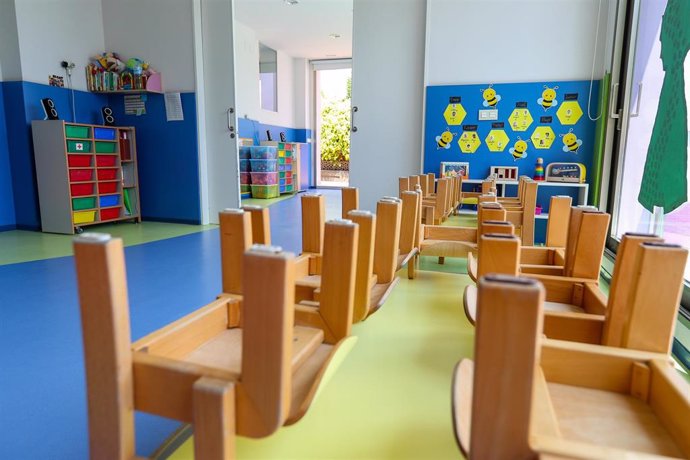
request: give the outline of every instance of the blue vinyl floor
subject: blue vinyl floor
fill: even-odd
[[[85,386],[79,310],[73,257],[58,258],[0,266],[0,407],[0,459],[88,459],[88,439]],[[125,248],[129,292],[132,339],[135,340],[213,300],[221,286],[218,229],[214,229],[183,236]],[[291,251],[300,252],[301,242],[299,196],[271,205],[271,226],[273,243]],[[180,423],[144,414],[136,414],[137,453],[149,456],[178,427]],[[328,218],[339,217],[340,191],[325,190]]]

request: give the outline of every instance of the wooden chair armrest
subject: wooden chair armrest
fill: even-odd
[[[521,248],[520,259],[522,264],[543,265],[554,265],[554,257],[552,248],[544,247],[525,246]]]
[[[563,275],[563,266],[541,265],[525,264],[521,264],[520,269],[521,273],[528,276],[531,275],[540,275],[555,276],[559,276]]]
[[[463,227],[440,226],[434,225],[425,225],[424,232],[425,239],[432,239],[452,241],[471,242],[477,242],[477,228]]]
[[[586,310],[585,304],[585,286],[588,285],[590,290],[594,289],[598,290],[596,283],[590,279],[577,278],[539,274],[524,274],[526,277],[540,281],[543,284],[546,291],[546,301],[567,303],[579,306]],[[591,313],[596,314],[604,314],[599,312],[592,302],[591,304],[593,309]],[[590,295],[586,298],[590,302],[596,300]],[[604,299],[603,307],[605,310],[606,300]]]

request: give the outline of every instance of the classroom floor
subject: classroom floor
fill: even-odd
[[[450,414],[450,387],[452,368],[460,358],[472,356],[473,329],[464,318],[461,301],[463,288],[469,281],[464,260],[446,259],[446,265],[438,265],[435,258],[422,258],[421,269],[416,280],[407,280],[405,271],[400,273],[401,281],[381,311],[353,329],[358,341],[305,417],[295,426],[280,429],[274,436],[260,440],[238,439],[237,458],[353,458],[370,459],[405,458],[457,458],[461,457],[453,438]],[[85,388],[79,312],[70,237],[23,232],[8,232],[14,235],[0,234],[0,277],[0,359],[3,364],[0,381],[0,459],[87,459],[88,445]],[[115,226],[107,230],[124,237],[129,246],[125,249],[133,341],[211,301],[220,290],[219,236],[217,228],[146,223]],[[301,248],[299,197],[274,202],[270,207],[273,243],[296,253]],[[182,425],[177,422],[139,413],[136,417],[137,453],[150,456]],[[339,190],[325,190],[328,218],[340,216]],[[191,438],[169,458],[192,459],[193,446]],[[472,224],[472,219],[464,216],[451,219],[453,224]]]

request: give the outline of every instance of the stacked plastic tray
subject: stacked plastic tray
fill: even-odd
[[[280,195],[278,180],[278,153],[276,148],[271,146],[252,146],[247,148],[250,154],[249,167],[251,193],[253,198],[274,198]]]
[[[281,194],[286,193],[291,193],[295,191],[294,183],[295,181],[295,174],[293,170],[294,148],[293,144],[280,142],[277,147],[278,152],[279,190]]]
[[[251,180],[250,171],[251,147],[245,146],[239,146],[239,159],[241,198],[251,198]]]

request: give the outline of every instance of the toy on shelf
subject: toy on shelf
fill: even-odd
[[[535,167],[535,172],[533,178],[536,181],[544,181],[545,179],[543,162],[543,158],[537,158],[536,164]]]
[[[518,180],[518,167],[495,166],[491,166],[490,171],[490,176],[495,176],[499,180]]]
[[[546,181],[551,182],[580,183],[584,183],[586,179],[586,168],[584,164],[580,163],[550,163],[546,169]]]
[[[116,53],[107,52],[91,58],[91,62],[86,68],[86,77],[88,90],[92,92],[101,92],[105,93],[118,92],[153,92],[162,93],[161,75],[150,67],[148,63],[138,58],[130,58],[126,62]]]

